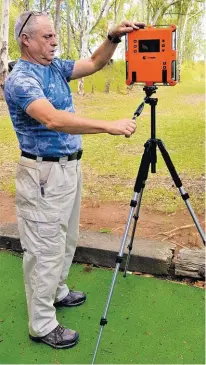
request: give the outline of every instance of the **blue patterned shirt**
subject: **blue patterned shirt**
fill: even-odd
[[[63,110],[70,112],[74,112],[74,108],[70,89],[68,85],[68,81],[71,77],[74,65],[74,61],[66,60],[55,58],[49,66],[44,66],[19,59],[17,63],[8,77],[5,83],[5,97],[9,110],[12,122],[18,138],[20,149],[37,156],[52,156],[59,157],[73,153],[81,149],[81,135],[72,135],[48,129],[47,127],[31,117],[26,112],[26,108],[34,101],[38,99],[48,99],[56,109]]]

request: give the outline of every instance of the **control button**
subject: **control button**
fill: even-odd
[[[162,40],[162,42],[165,42],[165,40]]]
[[[162,52],[166,51],[164,50],[166,49],[162,49]]]
[[[137,50],[134,50],[134,53],[137,53]]]
[[[162,47],[165,47],[165,44],[162,44]]]
[[[166,70],[166,66],[163,66],[163,70]]]
[[[163,65],[166,65],[166,62],[163,62]]]

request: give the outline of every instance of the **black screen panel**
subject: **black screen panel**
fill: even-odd
[[[139,51],[140,53],[155,52],[160,52],[160,40],[158,39],[154,39],[150,40],[139,40]]]

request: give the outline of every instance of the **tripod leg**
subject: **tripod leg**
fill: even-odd
[[[150,164],[151,160],[151,144],[148,140],[145,145],[145,149],[141,161],[138,174],[136,180],[134,188],[134,194],[133,198],[130,203],[130,210],[123,237],[122,241],[118,255],[116,259],[116,265],[112,280],[103,316],[100,321],[100,329],[94,353],[93,355],[92,364],[94,364],[96,357],[104,326],[108,323],[106,318],[109,307],[113,292],[116,279],[121,263],[123,259],[123,255],[126,244],[129,231],[135,208],[136,208],[139,194],[141,195],[142,190],[145,185],[145,181],[147,178]]]
[[[98,337],[96,344],[95,350],[93,355],[92,364],[94,364],[99,345],[104,326],[108,323],[106,318],[110,303],[112,296],[117,275],[118,271],[119,271],[120,265],[123,259],[123,255],[126,244],[128,234],[131,223],[133,216],[134,210],[136,206],[137,202],[138,193],[136,191],[133,198],[130,203],[131,208],[129,214],[125,229],[125,230],[121,245],[118,255],[116,259],[116,265],[111,284],[110,289],[107,300],[103,316],[100,321],[100,329]]]
[[[139,215],[140,207],[142,199],[143,192],[144,186],[139,194],[139,195],[137,203],[136,211],[133,217],[134,221],[132,232],[130,240],[130,242],[127,248],[129,249],[124,270],[124,272],[123,276],[126,277],[127,270],[129,265],[131,253],[133,246],[134,237],[138,220],[139,219]],[[144,185],[145,187],[145,184]]]
[[[184,200],[187,207],[190,213],[198,231],[203,241],[204,246],[205,244],[205,236],[203,231],[197,218],[191,205],[189,201],[189,194],[185,192],[183,186],[182,188],[182,183],[178,175],[169,155],[162,141],[158,139],[157,143],[160,151],[166,164],[169,171],[177,188],[179,189],[182,199]]]
[[[109,307],[109,306],[114,288],[115,283],[118,271],[119,271],[120,265],[123,259],[123,254],[126,243],[128,232],[130,227],[136,200],[137,198],[137,194],[136,192],[132,201],[131,200],[132,204],[130,211],[124,234],[119,253],[116,259],[116,265],[111,284],[110,289],[107,300],[103,316],[100,321],[100,329],[96,345],[95,350],[93,355],[92,364],[94,364],[101,337],[105,324],[107,324],[107,320],[106,318]]]
[[[140,207],[142,199],[143,191],[145,187],[145,183],[147,179],[150,165],[154,167],[156,163],[156,161],[154,161],[154,156],[156,159],[156,146],[154,150],[154,141],[152,140],[148,140],[145,144],[145,150],[143,155],[142,158],[135,184],[134,191],[138,193],[137,205],[136,206],[136,211],[133,217],[134,218],[134,222],[131,236],[129,245],[128,246],[129,251],[127,257],[123,276],[126,277],[126,274],[129,264],[131,253],[133,246],[134,237],[138,220],[139,218]]]
[[[121,263],[121,259],[119,258],[119,262],[117,262],[113,276],[111,285],[110,290],[107,301],[105,309],[103,316],[100,321],[100,329],[95,349],[92,360],[92,364],[94,364],[96,357],[96,356],[101,338],[104,326],[107,324],[107,318],[106,320],[107,313],[111,299],[115,283],[118,271],[119,271],[120,263]],[[119,256],[117,256],[117,260],[118,258]]]

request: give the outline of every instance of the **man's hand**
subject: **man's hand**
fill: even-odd
[[[113,122],[108,122],[108,126],[107,131],[109,134],[116,135],[124,135],[128,138],[129,137],[135,132],[136,128],[136,123],[134,120],[128,119],[121,119],[123,120],[111,121]]]
[[[71,80],[78,79],[92,74],[103,68],[108,62],[111,58],[117,46],[118,45],[106,39],[102,45],[94,52],[90,58],[86,59],[81,59],[75,62],[74,67],[71,78]],[[145,27],[144,23],[125,21],[124,20],[121,24],[113,28],[108,34],[113,38],[119,38],[126,34],[131,32],[134,30]]]
[[[144,23],[134,22],[129,21],[125,20],[119,25],[118,25],[111,30],[110,32],[109,30],[109,35],[116,38],[117,37],[121,37],[128,33],[133,32],[131,31],[146,27]]]
[[[71,134],[85,134],[108,133],[114,135],[124,135],[129,138],[136,130],[136,124],[135,120],[125,119],[114,121],[97,120],[79,116],[74,113],[63,110],[58,110],[46,99],[38,99],[29,104],[25,112],[32,118],[36,120],[45,125],[48,129],[66,133]]]

